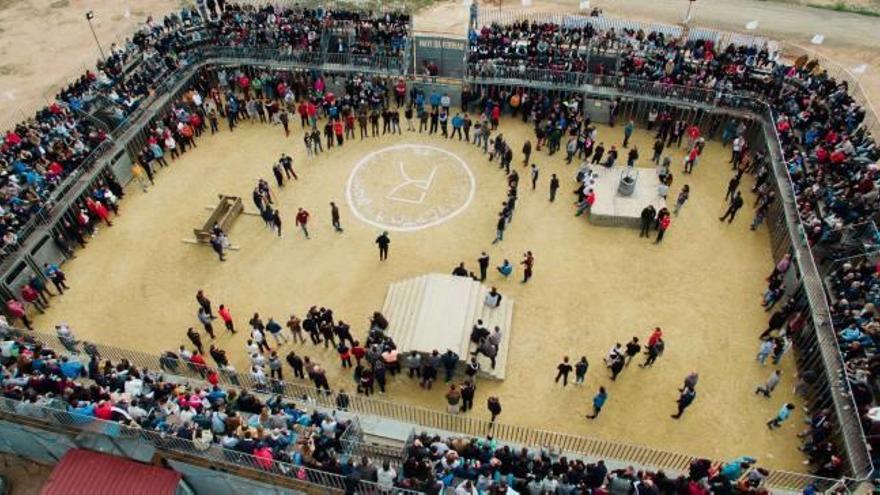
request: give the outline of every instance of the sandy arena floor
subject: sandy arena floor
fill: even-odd
[[[194,293],[202,287],[216,305],[227,304],[241,329],[253,311],[282,320],[292,311],[301,314],[311,305],[330,306],[362,336],[368,315],[382,305],[388,283],[427,272],[447,273],[461,260],[474,270],[480,250],[488,250],[495,265],[505,257],[517,264],[526,249],[536,255],[535,278],[527,285],[519,284],[520,270],[507,282],[491,274],[488,282],[516,301],[507,381],[479,383],[476,414],[486,418],[485,397],[499,394],[504,407],[502,421],[725,459],[744,454],[755,456],[767,467],[801,470],[795,433],[800,427],[800,416],[771,434],[763,424],[791,396],[794,368],[791,355],[784,359],[785,380],[771,400],[755,397],[753,390],[772,370],[760,367],[753,359],[767,316],[759,305],[764,278],[772,265],[766,231],[750,232],[751,207],[731,226],[717,222],[729,173],[728,151],[711,142],[694,176],[680,174],[681,151],[674,152],[675,180],[670,199],[688,182],[692,196],[660,247],[638,237],[636,230],[594,227],[572,213],[575,165],[565,166],[563,155],[532,154],[541,171],[537,192],[531,192],[518,152],[514,162],[523,176],[519,205],[504,242],[492,247],[495,216],[506,193],[503,173],[472,145],[412,133],[344,145],[311,161],[304,158],[301,130],[285,140],[281,128],[245,123],[231,136],[228,131],[198,141],[198,147],[158,174],[157,185],[146,194],[131,186],[113,228],[105,228],[65,267],[73,290],[53,300],[51,310],[36,323],[45,330],[61,320],[70,323],[78,337],[155,353],[187,343],[184,333],[188,326],[199,328]],[[354,164],[373,150],[406,143],[439,146],[462,158],[473,172],[476,186],[473,202],[457,217],[429,229],[393,233],[390,260],[380,264],[373,241],[379,230],[356,219],[349,209],[344,188]],[[293,155],[300,180],[276,192],[285,227],[282,241],[265,228],[259,217],[241,215],[231,232],[232,242],[242,247],[221,264],[209,247],[182,243],[206,218],[219,193],[243,196],[247,212],[255,210],[249,196],[258,177],[272,181],[271,164],[283,151]],[[653,369],[627,368],[614,384],[601,360],[614,342],[624,343],[635,335],[645,340],[652,326],[663,326],[668,349]],[[440,409],[444,404],[442,384],[427,393],[403,377],[391,381],[388,399]],[[589,357],[591,366],[585,388],[553,386],[556,365],[564,354]],[[670,419],[681,380],[692,369],[701,373],[697,400],[680,422]],[[335,352],[307,344],[301,350],[329,368],[332,386],[353,389],[349,372],[340,369]],[[518,121],[505,120],[501,130],[517,152],[532,130]],[[241,370],[245,367],[244,334],[217,338]],[[591,422],[583,418],[599,385],[608,387],[610,398],[599,419]],[[297,206],[312,211],[312,240],[305,240],[292,223]],[[341,205],[344,234],[335,234],[330,225],[328,201]],[[653,136],[639,130],[634,139],[646,165]],[[548,179],[555,171],[563,183],[556,204],[548,203]],[[622,141],[622,130],[601,128],[600,137],[608,145]],[[416,169],[425,161],[414,155],[411,162]]]

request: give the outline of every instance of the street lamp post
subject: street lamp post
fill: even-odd
[[[106,61],[106,57],[96,34],[92,21],[94,19],[94,15],[93,11],[88,11],[86,14],[86,18],[101,56],[102,61]]]
[[[688,0],[688,7],[684,21],[685,26],[689,25],[691,19],[693,6],[696,1],[697,0]]]

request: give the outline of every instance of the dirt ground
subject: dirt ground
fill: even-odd
[[[0,474],[6,477],[11,488],[10,495],[37,495],[50,476],[54,466],[35,463],[17,456],[4,453],[0,453]]]
[[[794,366],[789,356],[782,364],[787,378],[771,400],[755,397],[753,388],[771,372],[753,360],[767,315],[759,306],[763,280],[772,265],[766,231],[750,232],[748,212],[730,226],[718,222],[729,171],[727,151],[712,143],[694,176],[680,175],[681,151],[675,150],[676,178],[671,197],[687,182],[692,187],[692,197],[660,246],[638,237],[634,229],[596,227],[573,215],[574,164],[566,167],[563,156],[534,155],[542,174],[536,191],[529,191],[522,168],[521,199],[504,243],[492,246],[496,214],[505,195],[504,175],[474,146],[411,133],[348,144],[312,160],[305,159],[299,130],[288,140],[277,127],[246,123],[231,136],[227,131],[199,141],[199,147],[160,172],[155,186],[145,194],[131,186],[113,227],[104,229],[65,267],[73,290],[53,300],[51,310],[36,322],[45,329],[62,320],[70,324],[78,337],[153,352],[188,344],[183,334],[188,326],[198,326],[194,293],[202,287],[216,305],[227,304],[241,329],[253,311],[282,320],[292,311],[300,315],[311,305],[331,307],[362,336],[370,313],[381,307],[388,283],[428,272],[448,273],[461,260],[475,271],[477,255],[486,249],[496,264],[506,257],[516,264],[527,249],[537,257],[534,279],[527,285],[493,276],[487,281],[516,302],[506,381],[479,383],[476,415],[487,416],[483,403],[488,395],[500,395],[504,408],[503,421],[721,458],[750,454],[767,466],[794,470],[801,469],[794,433],[800,426],[796,419],[772,434],[762,424],[790,397]],[[345,199],[345,185],[352,167],[370,151],[403,143],[438,145],[464,159],[475,175],[476,191],[471,206],[453,219],[430,229],[393,233],[390,260],[380,264],[373,241],[378,229],[355,220]],[[221,264],[210,248],[180,242],[205,220],[219,193],[243,196],[247,212],[255,210],[249,196],[257,177],[271,178],[270,165],[283,152],[292,153],[300,179],[277,192],[277,205],[286,223],[284,239],[277,239],[256,216],[242,215],[230,232],[232,243],[242,247]],[[654,325],[664,328],[668,350],[652,370],[632,366],[613,384],[601,362],[611,345],[638,336],[644,341]],[[553,386],[555,368],[563,354],[588,357],[592,365],[585,388]],[[443,387],[427,393],[403,377],[391,381],[388,398],[440,409],[443,405]],[[696,403],[680,422],[670,419],[681,380],[692,369],[702,373]],[[340,369],[334,351],[306,344],[301,351],[328,366],[333,386],[351,388],[350,372]],[[234,336],[218,332],[218,346],[227,350],[240,370],[246,366],[244,331]],[[597,421],[583,419],[598,385],[608,386],[610,401]],[[501,130],[516,151],[532,131],[518,121],[504,121]],[[298,206],[312,211],[312,239],[307,241],[292,223]],[[328,201],[336,201],[342,209],[343,235],[332,232]],[[556,203],[548,203],[549,174],[558,173],[563,185]],[[635,139],[646,164],[652,136],[639,131]],[[622,141],[622,131],[601,129],[600,136],[607,144]]]

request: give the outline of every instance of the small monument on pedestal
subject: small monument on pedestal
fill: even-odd
[[[631,196],[635,190],[636,185],[639,173],[635,167],[625,167],[621,172],[618,187],[618,193],[622,196]]]

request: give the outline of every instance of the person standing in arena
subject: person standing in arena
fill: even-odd
[[[735,196],[731,200],[726,211],[722,217],[719,217],[719,221],[723,221],[729,218],[728,223],[732,223],[733,222],[738,211],[743,205],[744,203],[741,192],[737,191]]]
[[[532,272],[534,263],[534,257],[531,251],[527,251],[524,255],[524,259],[521,263],[524,267],[524,277],[521,283],[527,283],[532,276]]]
[[[212,311],[211,302],[205,295],[203,290],[199,289],[196,295],[196,300],[199,305],[207,314],[213,318],[215,316]]]
[[[568,375],[569,375],[573,368],[569,361],[569,356],[564,356],[563,360],[557,367],[558,372],[555,379],[555,383],[559,383],[560,378],[562,379],[563,387],[567,386]]]
[[[695,398],[696,394],[694,389],[690,387],[685,387],[681,390],[679,398],[676,400],[678,409],[677,413],[670,415],[674,419],[679,419],[682,415],[685,410],[692,404]]]
[[[550,182],[550,192],[549,201],[554,203],[556,195],[558,189],[559,189],[560,185],[559,181],[555,173],[553,173]]]
[[[223,262],[225,261],[224,252],[224,248],[223,243],[221,237],[215,234],[212,234],[210,241],[212,248],[218,255],[220,261]]]
[[[296,224],[298,226],[302,229],[306,239],[310,239],[310,238],[307,226],[310,213],[302,208],[298,208],[297,214],[295,218]]]
[[[485,281],[487,277],[487,271],[490,261],[489,255],[484,251],[478,259],[478,261],[480,272],[480,282]]]
[[[331,212],[331,221],[332,225],[337,233],[342,233],[344,229],[341,227],[340,220],[340,215],[339,210],[335,202],[330,202]]]
[[[218,313],[220,317],[224,322],[226,329],[230,332],[234,334],[236,333],[233,320],[229,308],[222,304],[218,308]]]
[[[599,414],[604,405],[607,400],[608,395],[604,387],[600,386],[598,392],[594,397],[592,402],[593,408],[593,414],[587,415],[586,418],[591,419],[595,419]]]
[[[280,210],[276,208],[272,211],[271,222],[272,226],[276,231],[279,238],[283,238],[282,231],[282,221],[280,215]]]
[[[491,415],[490,422],[494,424],[498,416],[501,414],[502,410],[501,404],[499,398],[495,396],[490,396],[487,400],[487,408]]]
[[[379,257],[380,261],[387,260],[389,246],[391,242],[387,231],[384,231],[375,241],[379,248]]]

